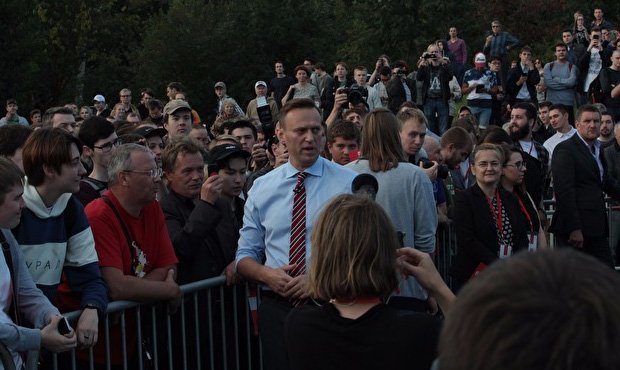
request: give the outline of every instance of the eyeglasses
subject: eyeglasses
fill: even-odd
[[[136,173],[141,174],[145,174],[149,176],[154,179],[161,177],[164,171],[160,168],[156,168],[146,171],[124,170],[123,172]]]
[[[498,168],[500,167],[500,163],[499,161],[495,161],[489,162],[484,161],[476,163],[478,164],[475,165],[480,168],[488,168],[489,166],[492,168]]]
[[[103,152],[106,153],[111,151],[113,147],[116,147],[121,144],[119,139],[115,139],[114,141],[106,143],[106,144],[99,146],[94,145],[93,147],[99,149]]]
[[[506,164],[505,166],[509,167],[513,167],[519,170],[523,170],[526,169],[526,163],[524,162],[517,162],[513,164]]]

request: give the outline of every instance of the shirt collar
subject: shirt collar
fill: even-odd
[[[596,149],[600,149],[601,144],[599,140],[594,140],[594,143],[589,145],[579,133],[578,131],[574,134],[577,135],[586,146],[589,150],[591,145],[593,145]]]
[[[302,171],[313,176],[318,176],[318,177],[322,176],[324,163],[322,157],[319,156],[315,162],[311,166],[307,168]],[[292,166],[290,162],[285,163],[285,168],[286,178],[295,177],[301,171]]]

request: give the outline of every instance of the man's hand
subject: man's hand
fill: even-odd
[[[41,329],[41,346],[52,352],[62,352],[70,350],[76,347],[77,342],[77,338],[74,331],[62,336],[58,331],[58,323],[62,316],[55,315],[52,316],[48,325]]]
[[[253,161],[255,162],[257,168],[263,167],[266,163],[268,160],[267,154],[265,149],[262,145],[257,143],[253,145],[251,156]]]
[[[412,248],[401,248],[397,250],[398,257],[397,261],[399,266],[404,274],[414,276],[424,288],[432,292],[437,291],[439,286],[444,284],[443,280],[435,267],[430,255]]]
[[[206,179],[202,185],[201,190],[200,199],[213,205],[219,198],[221,194],[223,185],[223,179],[218,175],[214,175]]]
[[[241,280],[241,278],[236,272],[236,263],[237,262],[233,261],[226,267],[222,274],[226,276],[226,284],[229,286],[235,284]]]
[[[582,232],[580,229],[578,229],[572,231],[569,236],[568,243],[573,246],[577,248],[582,248],[583,246],[584,240]]]
[[[164,281],[172,286],[173,296],[168,302],[168,314],[171,315],[175,313],[180,305],[182,300],[183,294],[175,279],[175,273],[174,269],[169,269]]]
[[[285,288],[284,296],[288,298],[300,299],[301,298],[308,298],[308,293],[306,288],[307,284],[307,275],[303,274],[298,276],[294,278],[289,282]]]
[[[345,92],[339,92],[337,91],[335,95],[334,102],[334,109],[341,109],[347,104],[348,100],[348,94]]]
[[[528,77],[526,76],[521,76],[516,83],[519,86],[521,86],[526,82]]]
[[[265,267],[267,273],[263,279],[265,284],[274,292],[282,296],[286,296],[285,293],[289,282],[294,279],[287,273],[297,265],[292,265],[286,265],[275,269],[273,268]]]
[[[288,151],[286,151],[280,154],[275,157],[275,161],[274,168],[276,168],[288,162],[289,158],[289,154]]]
[[[98,337],[98,315],[96,309],[89,308],[85,308],[82,312],[78,320],[76,330],[78,344],[79,348],[88,348],[93,346],[97,343]]]
[[[429,168],[424,168],[422,164],[424,163],[420,160],[419,166],[427,175],[431,181],[432,182],[436,180],[438,171],[439,164],[435,161],[433,161],[433,166]]]
[[[488,45],[491,43],[493,36],[494,35],[491,35],[487,36],[487,37],[485,41],[485,44]]]

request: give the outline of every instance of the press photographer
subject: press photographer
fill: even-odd
[[[442,135],[448,128],[449,107],[448,102],[451,94],[449,84],[453,77],[448,58],[440,56],[439,47],[435,44],[431,44],[419,59],[416,80],[422,83],[421,93],[422,95],[420,100],[423,106],[424,113],[428,120],[429,129],[437,134]]]
[[[404,102],[416,102],[416,90],[415,81],[406,77],[408,73],[408,66],[404,61],[400,60],[394,63],[392,67],[392,78],[387,84],[386,88],[388,95],[388,108],[395,114],[397,114],[400,107]]]

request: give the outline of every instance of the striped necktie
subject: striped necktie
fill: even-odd
[[[305,261],[306,251],[305,239],[306,235],[306,193],[304,183],[307,173],[300,171],[297,175],[297,182],[294,191],[292,218],[290,238],[289,263],[297,265],[289,271],[290,277],[295,277],[304,274],[306,271]]]

